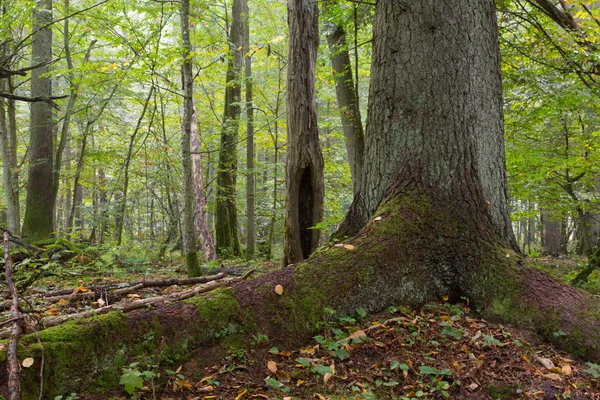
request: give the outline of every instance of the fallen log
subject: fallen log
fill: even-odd
[[[61,289],[49,292],[43,294],[47,301],[56,302],[62,299],[67,300],[71,300],[70,296],[74,296],[80,294],[94,293],[100,293],[103,291],[112,292],[118,294],[129,293],[133,287],[137,288],[161,287],[179,285],[179,286],[199,284],[208,282],[224,278],[227,274],[222,272],[217,274],[208,276],[204,276],[193,278],[171,278],[156,280],[143,280],[120,284],[118,287],[95,285],[86,288],[89,292],[82,293],[78,292],[78,288],[70,289]],[[85,296],[80,298],[89,298]],[[100,298],[100,294],[96,299]]]

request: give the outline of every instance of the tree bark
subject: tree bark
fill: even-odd
[[[331,60],[335,83],[337,100],[343,129],[353,185],[353,190],[354,194],[358,193],[362,177],[362,172],[364,161],[364,136],[360,111],[358,103],[358,95],[354,83],[351,63],[346,40],[346,33],[343,27],[334,23],[330,22],[325,24],[327,42],[331,53]]]
[[[543,246],[547,254],[556,257],[562,254],[562,230],[563,232],[562,223],[563,219],[548,212],[542,212],[543,220]]]
[[[255,233],[256,229],[255,214],[255,181],[254,160],[255,156],[254,145],[254,117],[253,94],[252,59],[250,52],[249,13],[248,4],[248,0],[242,0],[242,8],[244,36],[245,70],[246,88],[246,114],[247,124],[246,133],[247,137],[246,148],[246,162],[247,166],[246,181],[247,238],[246,249],[246,255],[247,259],[252,259],[255,252]]]
[[[53,137],[52,106],[45,102],[35,102],[31,104],[30,125],[29,163],[25,214],[23,224],[23,235],[29,242],[33,242],[48,238],[52,234],[54,225],[53,194]],[[33,36],[32,47],[32,65],[52,62],[52,28],[50,23],[52,19],[52,0],[39,0],[33,10],[33,31],[38,32]],[[51,97],[52,93],[51,77],[47,75],[49,71],[48,64],[32,70],[31,79],[31,97]]]
[[[192,47],[190,38],[189,19],[189,0],[182,0],[180,11],[180,20],[183,50],[182,79],[182,86],[184,90],[184,97],[182,127],[182,164],[183,186],[183,199],[182,232],[183,250],[188,277],[196,277],[202,274],[196,250],[195,214],[196,204],[196,195],[195,191],[191,149],[192,119],[194,118],[192,56]]]
[[[9,230],[19,236],[20,228],[20,213],[19,206],[17,165],[16,150],[17,146],[16,139],[16,133],[11,132],[12,127],[7,116],[7,111],[10,113],[10,108],[7,110],[7,104],[10,100],[0,99],[0,147],[2,151],[3,183],[8,215],[7,216]],[[9,79],[2,79],[0,82],[4,87],[4,92]]]
[[[324,197],[323,159],[319,142],[315,97],[315,76],[317,52],[319,40],[317,3],[303,0],[288,0],[289,41],[287,95],[286,111],[287,117],[286,201],[283,259],[283,265],[297,263],[309,257],[316,249],[319,243],[320,231],[312,228],[322,220]]]
[[[221,146],[219,154],[219,163],[217,179],[216,232],[216,249],[218,254],[240,256],[241,252],[238,230],[238,221],[236,201],[237,161],[237,150],[239,119],[241,111],[241,89],[240,78],[242,69],[244,40],[242,18],[242,0],[233,0],[232,9],[231,31],[229,35],[229,56],[226,80],[225,97],[225,105],[221,137]]]
[[[193,170],[196,205],[195,230],[199,236],[202,247],[207,260],[210,261],[216,259],[216,252],[214,244],[207,221],[206,212],[206,203],[202,172],[203,170],[201,162],[200,147],[200,134],[196,120],[197,116],[194,101],[192,97],[192,110],[193,114],[191,120],[191,145],[193,165]],[[192,87],[192,95],[193,97],[193,85]]]

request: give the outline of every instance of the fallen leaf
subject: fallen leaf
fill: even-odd
[[[97,303],[99,307],[103,307],[105,305],[105,301],[101,298],[99,299],[98,299]]]
[[[342,248],[346,245],[342,244],[338,243],[339,244],[335,244],[334,247],[341,248]]]
[[[563,374],[568,376],[572,374],[572,369],[570,365],[571,364],[564,364],[562,368],[562,372]]]
[[[290,379],[290,375],[284,371],[278,370],[277,370],[275,374],[276,375],[278,380],[283,383],[289,383],[291,378]]]
[[[355,248],[356,247],[350,244],[346,244],[344,247],[348,250],[354,250]]]
[[[209,380],[213,378],[215,376],[211,375],[210,376],[206,376],[202,378],[199,382],[200,384]]]
[[[348,338],[351,339],[362,339],[367,338],[367,337],[366,333],[362,330],[357,330],[350,334]]]
[[[0,344],[0,351],[3,351],[4,350],[6,346],[4,344]]]
[[[267,364],[268,369],[271,373],[275,373],[277,370],[277,365],[274,361],[270,360],[269,360]]]
[[[311,355],[315,354],[315,347],[311,346],[309,346],[305,348],[300,350],[300,353],[304,354],[308,354]]]
[[[467,388],[468,389],[471,391],[472,391],[476,390],[479,386],[478,384],[474,383],[470,384]]]
[[[314,397],[316,397],[320,400],[328,400],[325,397],[318,393],[314,393]]]
[[[235,400],[240,400],[248,393],[248,389],[245,389],[239,393],[236,397]]]
[[[30,357],[28,358],[27,358],[22,361],[22,365],[24,368],[28,368],[32,366],[34,363],[34,359]]]
[[[182,365],[181,365],[176,369],[175,373],[180,373],[182,369]]]
[[[330,368],[332,372],[330,373],[325,373],[323,377],[324,381],[324,383],[327,383],[335,374],[335,362],[328,367]]]
[[[73,294],[81,293],[85,293],[90,291],[89,290],[83,286],[80,285],[74,290]]]
[[[297,388],[298,387],[301,386],[304,382],[303,380],[299,379],[298,379],[296,383]]]
[[[557,381],[562,381],[562,379],[559,374],[553,373],[548,373],[550,374],[545,374],[543,375],[545,378]]]
[[[555,367],[554,363],[549,359],[548,358],[536,357],[536,361],[547,369],[549,370]]]
[[[377,216],[379,217],[374,218],[374,221],[379,221],[383,218],[381,216]]]
[[[283,286],[282,286],[278,284],[277,286],[276,284],[275,291],[276,293],[281,296],[283,292]]]

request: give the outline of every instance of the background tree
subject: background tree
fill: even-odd
[[[323,168],[323,157],[320,149],[315,99],[315,73],[319,39],[318,34],[318,7],[316,2],[307,2],[300,0],[288,0],[289,40],[287,98],[286,109],[288,142],[286,156],[286,202],[283,265],[293,264],[308,258],[316,249],[319,243],[320,231],[313,228],[322,220],[324,195]]]
[[[53,118],[51,105],[45,102],[36,102],[31,105],[30,124],[29,163],[25,212],[23,224],[23,234],[29,241],[33,242],[48,238],[54,230],[53,173],[53,142]],[[31,75],[31,97],[52,97],[52,84],[48,65],[52,60],[52,0],[39,0],[33,10],[33,24],[32,28],[35,33],[32,42],[32,66],[46,63],[46,65],[33,69]]]

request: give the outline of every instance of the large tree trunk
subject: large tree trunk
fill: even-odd
[[[331,60],[335,83],[337,100],[340,111],[342,126],[346,143],[346,147],[353,185],[353,189],[355,194],[359,191],[362,177],[362,172],[364,161],[364,136],[360,111],[358,103],[358,94],[353,80],[352,69],[346,38],[346,33],[343,27],[330,22],[325,25],[327,41],[331,52]]]
[[[183,118],[182,119],[182,164],[183,186],[183,202],[182,229],[183,250],[187,272],[189,277],[195,277],[201,275],[201,272],[196,247],[195,216],[196,202],[191,151],[192,118],[194,118],[192,56],[192,48],[190,39],[189,20],[189,0],[183,0],[181,3],[180,14],[180,21],[183,47],[182,84],[184,91]]]
[[[288,0],[289,41],[287,97],[286,109],[287,119],[286,200],[283,265],[297,263],[309,257],[316,249],[319,243],[320,231],[312,228],[322,220],[324,195],[323,158],[319,142],[315,95],[315,76],[317,52],[319,40],[318,33],[318,10],[317,3],[303,0]]]
[[[244,40],[242,21],[242,0],[233,0],[231,28],[229,36],[229,57],[226,80],[225,97],[225,106],[221,138],[221,146],[219,154],[219,163],[217,179],[216,232],[216,249],[218,254],[240,256],[241,252],[238,230],[238,221],[236,201],[237,155],[237,150],[239,119],[241,111],[241,91],[240,78],[242,69]]]
[[[54,227],[53,192],[53,136],[52,107],[45,102],[36,102],[31,104],[30,127],[29,161],[26,205],[23,226],[23,235],[28,241],[33,242],[50,237]],[[37,2],[33,10],[33,31],[38,32],[33,36],[32,49],[32,65],[48,62],[52,61],[52,27],[50,23],[52,19],[52,0],[42,0]],[[52,93],[51,77],[46,74],[50,71],[47,65],[32,70],[31,79],[31,97],[50,97]]]

